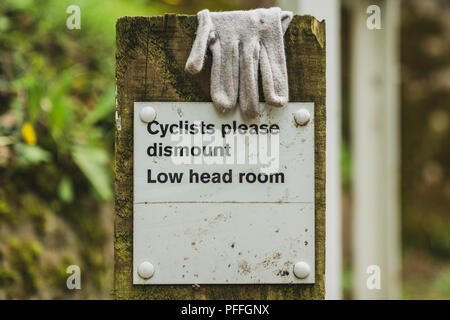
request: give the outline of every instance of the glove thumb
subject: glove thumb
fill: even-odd
[[[196,34],[196,37],[189,56],[185,66],[185,70],[191,74],[195,74],[201,71],[203,67],[204,62],[209,39],[210,32],[212,31],[212,23],[209,10],[205,9],[197,13],[198,22],[198,26]]]
[[[282,32],[284,36],[284,34],[286,31],[293,17],[293,13],[290,11],[282,11],[280,16],[281,18],[281,20]]]

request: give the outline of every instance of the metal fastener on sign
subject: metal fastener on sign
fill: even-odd
[[[143,261],[139,266],[137,271],[139,276],[144,279],[148,279],[152,277],[154,273],[154,267],[150,262],[146,261]]]
[[[145,107],[141,109],[140,114],[140,118],[142,122],[148,123],[153,122],[156,118],[156,112],[154,108],[152,107]]]
[[[305,262],[301,261],[302,262],[298,262],[294,265],[294,269],[293,271],[295,276],[300,279],[305,279],[309,275],[311,270],[310,269],[309,265]]]
[[[294,118],[297,124],[303,126],[307,124],[310,120],[310,116],[311,118],[309,111],[305,109],[298,109],[294,114]]]

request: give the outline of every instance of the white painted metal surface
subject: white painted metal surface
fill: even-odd
[[[293,267],[298,260],[307,261],[309,265],[314,266],[314,220],[313,204],[241,203],[185,203],[163,204],[136,204],[134,215],[134,266],[138,266],[145,260],[151,259],[155,268],[154,276],[146,280],[134,273],[134,284],[159,284],[266,283],[314,283],[314,272],[304,279],[297,279],[293,273]]]
[[[156,135],[150,135],[147,130],[147,123],[135,120],[134,161],[134,203],[159,202],[301,202],[310,203],[314,198],[314,125],[296,126],[293,114],[302,107],[313,114],[313,103],[302,104],[292,103],[283,108],[270,108],[260,119],[247,123],[255,123],[278,124],[280,128],[279,141],[279,170],[284,174],[285,182],[276,184],[272,183],[238,183],[238,172],[252,172],[256,174],[260,172],[261,166],[249,163],[239,164],[207,164],[199,158],[193,159],[202,163],[189,165],[175,165],[170,157],[148,157],[147,152],[149,145],[161,143],[165,146],[169,145],[176,146],[178,141],[171,141],[171,135],[161,138]],[[207,123],[214,123],[218,129],[223,124],[229,124],[235,120],[239,123],[243,123],[239,111],[225,114],[218,113],[211,103],[184,103],[154,102],[150,105],[157,111],[158,117],[152,129],[157,128],[157,124],[177,124],[181,121],[187,121],[191,124],[198,120]],[[209,172],[218,172],[222,174],[233,169],[233,183],[229,184],[223,183],[193,184],[189,182],[189,171],[191,167],[196,173]],[[183,173],[183,180],[179,183],[148,183],[148,169],[152,169],[152,178],[161,173]],[[135,103],[135,119],[139,119],[137,111],[149,103]],[[256,153],[249,145],[252,140],[248,139],[245,142],[248,153]],[[237,145],[234,151],[240,151],[242,147]]]
[[[370,15],[366,12],[372,1],[348,1],[352,12],[352,76],[352,114],[354,172],[354,214],[353,231],[354,283],[355,287],[354,298],[359,299],[399,299],[400,271],[399,191],[399,154],[400,150],[399,139],[400,135],[399,112],[399,63],[398,44],[400,12],[400,1],[394,0],[376,2],[381,8],[381,29],[368,30],[366,22]],[[378,275],[371,274],[369,270],[381,270],[381,288],[373,288],[367,285],[369,277]]]
[[[325,19],[326,27],[326,95],[327,117],[326,166],[326,256],[325,286],[326,299],[342,299],[342,293],[342,213],[340,165],[341,131],[341,51],[340,29],[341,23],[340,7],[341,0],[278,0],[279,5],[285,10],[292,10],[296,14],[310,14],[320,20]]]
[[[134,284],[250,283],[314,283],[314,118],[305,127],[295,124],[294,115],[298,109],[305,108],[314,116],[313,103],[292,103],[281,109],[269,108],[261,118],[249,122],[242,119],[238,110],[229,114],[219,114],[210,103],[135,103],[134,166]],[[150,157],[147,153],[148,146],[154,143],[177,144],[168,137],[164,138],[149,134],[147,124],[139,120],[139,111],[146,106],[152,106],[157,114],[156,123],[176,123],[180,121],[213,123],[217,127],[234,122],[238,123],[277,124],[279,128],[279,171],[284,173],[284,183],[238,183],[237,172],[260,172],[261,164],[174,164],[170,157]],[[189,178],[178,183],[148,183],[148,170],[155,172],[183,172],[187,175],[190,169],[200,172],[227,172],[232,169],[233,183],[189,183]],[[293,272],[295,263],[304,260],[311,268],[311,272],[303,279],[297,278]],[[138,275],[138,268],[144,261],[150,261],[155,268],[152,278],[144,279]],[[247,140],[246,148],[251,147]]]

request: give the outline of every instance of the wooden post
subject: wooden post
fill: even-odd
[[[285,45],[289,80],[290,102],[315,102],[315,237],[316,281],[313,285],[207,285],[196,286],[176,285],[133,285],[132,275],[133,213],[133,102],[138,101],[161,101],[210,102],[209,81],[211,59],[208,57],[206,66],[200,75],[193,76],[185,73],[184,66],[194,39],[198,21],[195,16],[166,15],[155,17],[123,17],[117,21],[117,54],[116,79],[117,83],[115,185],[115,273],[114,296],[118,299],[323,299],[325,294],[324,282],[325,264],[325,135],[326,131],[325,84],[325,24],[319,22],[311,16],[295,16],[285,36]]]

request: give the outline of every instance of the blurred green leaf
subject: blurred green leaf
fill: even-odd
[[[50,118],[52,134],[56,137],[60,136],[63,131],[68,128],[68,125],[71,114],[70,104],[67,99],[64,95],[58,95],[53,96],[52,103],[52,107],[50,113]]]
[[[51,109],[49,113],[50,124],[52,135],[57,139],[66,132],[68,132],[71,128],[71,123],[74,106],[69,94],[71,83],[75,75],[75,71],[72,68],[64,71],[60,77],[58,82],[53,83],[50,89],[50,93]]]
[[[89,181],[95,190],[102,199],[107,200],[112,197],[112,190],[110,176],[110,170],[108,166],[109,162],[108,153],[104,150],[96,147],[76,146],[72,148],[72,155],[75,162]]]
[[[9,20],[8,18],[4,16],[0,16],[0,32],[6,32],[9,27],[10,23],[9,24]]]
[[[65,176],[61,179],[60,185],[59,183],[58,188],[58,194],[61,200],[66,203],[71,203],[73,200],[73,187],[72,182],[69,177]]]
[[[18,155],[18,159],[19,165],[23,166],[37,164],[43,162],[48,162],[51,158],[51,154],[47,151],[35,145],[29,145],[20,143],[15,145],[15,149]]]
[[[89,113],[85,120],[87,124],[94,124],[98,121],[103,119],[109,116],[113,116],[115,105],[114,98],[115,100],[115,86],[111,86],[111,88],[104,93],[93,111]]]

